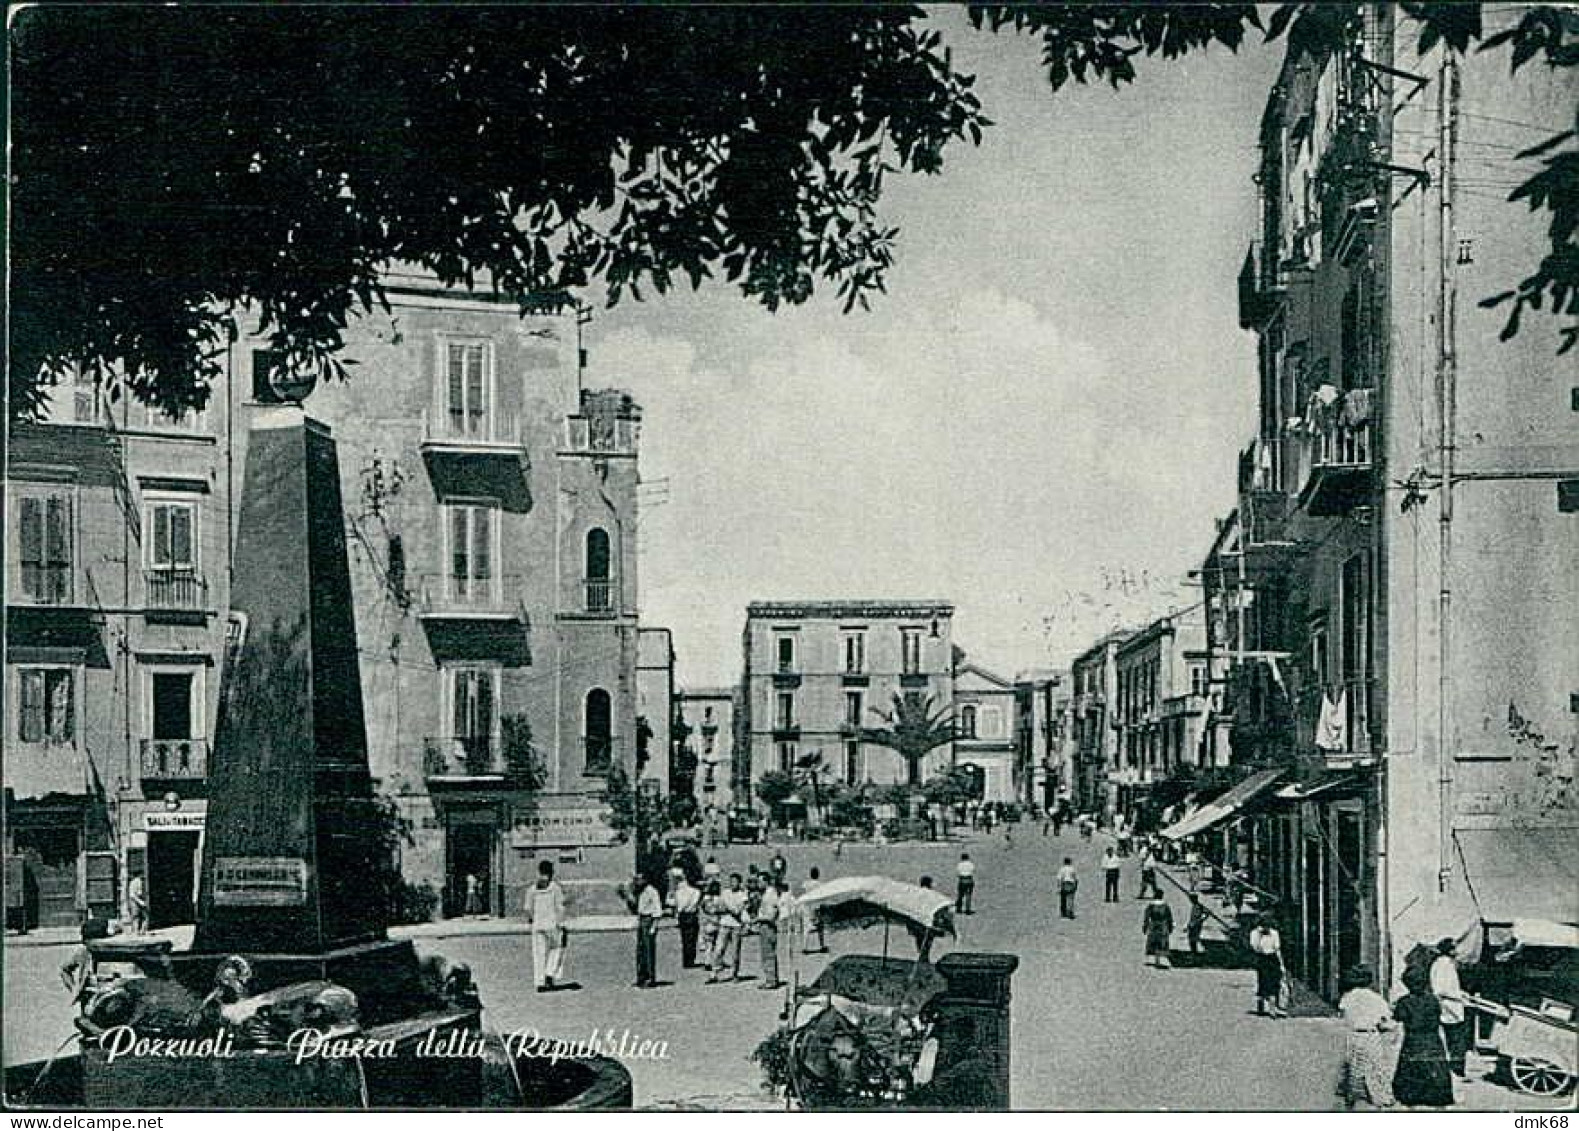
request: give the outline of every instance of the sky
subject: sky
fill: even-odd
[[[1256,379],[1253,335],[1237,328],[1236,275],[1256,223],[1255,132],[1282,45],[1220,49],[1174,61],[1140,60],[1134,86],[1049,89],[1032,39],[973,31],[958,11],[933,10],[961,69],[975,72],[985,112],[995,123],[978,147],[950,147],[941,175],[892,180],[883,217],[900,228],[895,264],[871,311],[843,314],[831,287],[802,307],[769,313],[724,284],[600,310],[588,331],[588,384],[629,388],[643,407],[639,581],[642,622],[672,629],[681,688],[736,682],[747,602],[819,598],[944,598],[956,604],[955,639],[978,664],[1008,677],[1026,669],[1063,667],[1100,633],[1198,602],[1189,577],[1234,501],[1236,452],[1253,438]]]

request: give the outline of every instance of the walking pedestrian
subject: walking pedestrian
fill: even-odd
[[[648,883],[644,876],[637,874],[633,878],[628,892],[621,892],[629,909],[637,917],[636,940],[636,980],[634,984],[638,988],[651,988],[657,986],[656,957],[657,930],[664,911],[663,902],[655,887]]]
[[[1068,919],[1075,919],[1075,897],[1078,887],[1078,879],[1071,858],[1066,856],[1059,870],[1057,880],[1059,897],[1060,917]]]
[[[555,879],[553,862],[547,859],[539,861],[537,882],[528,890],[525,910],[530,923],[534,982],[537,992],[551,992],[563,978],[568,935],[565,919],[563,889]]]
[[[673,881],[667,902],[670,910],[675,914],[681,943],[682,968],[689,969],[696,967],[697,947],[700,930],[700,913],[701,893],[689,880],[682,870],[674,869]]]
[[[1162,893],[1157,878],[1157,859],[1148,844],[1142,847],[1139,859],[1140,889],[1136,898],[1160,897]]]
[[[1454,1103],[1450,1066],[1441,1028],[1441,1002],[1430,990],[1430,970],[1422,966],[1408,967],[1401,978],[1407,992],[1393,1006],[1393,1015],[1402,1025],[1403,1037],[1398,1063],[1393,1080],[1393,1092],[1398,1103],[1414,1107],[1448,1107]]]
[[[1185,856],[1189,891],[1195,892],[1198,888],[1202,879],[1202,860],[1201,855],[1197,848],[1192,844]]]
[[[956,868],[956,912],[963,915],[973,915],[973,895],[975,884],[975,865],[968,852],[962,852]]]
[[[1060,805],[1054,807],[1052,814],[1053,835],[1056,837],[1061,837],[1062,829],[1066,821],[1066,814],[1063,807]]]
[[[1104,903],[1118,903],[1120,898],[1119,892],[1121,868],[1121,863],[1113,846],[1108,846],[1105,851],[1102,864],[1104,876]]]
[[[1190,912],[1186,927],[1186,933],[1190,954],[1201,954],[1201,936],[1208,913],[1199,895],[1192,891],[1189,896],[1190,902]]]
[[[809,912],[801,903],[802,947],[804,954],[826,953],[828,949],[826,944],[823,924],[815,909]],[[813,866],[809,871],[807,880],[802,884],[802,897],[811,889],[821,883],[820,870]],[[816,946],[811,945],[815,937]]]
[[[1143,913],[1143,932],[1145,939],[1145,952],[1148,964],[1160,968],[1168,968],[1172,964],[1169,956],[1171,934],[1174,927],[1174,920],[1171,908],[1159,890],[1146,906]]]
[[[131,931],[135,934],[143,934],[148,928],[148,908],[145,881],[141,874],[132,876],[128,884],[127,893],[128,918]]]
[[[1339,1001],[1339,1008],[1346,1027],[1345,1054],[1339,1085],[1339,1095],[1348,1109],[1363,1101],[1375,1107],[1392,1107],[1395,1101],[1392,1084],[1399,1057],[1398,1034],[1388,1002],[1374,989],[1374,979],[1370,967],[1360,964],[1345,972],[1341,984],[1344,991]]]
[[[1257,1001],[1256,1011],[1258,1015],[1269,1015],[1275,1018],[1286,1016],[1278,1002],[1282,991],[1283,971],[1280,936],[1270,914],[1261,914],[1248,939],[1257,975],[1256,997]]]
[[[1465,1011],[1465,995],[1460,983],[1454,939],[1445,937],[1436,946],[1437,956],[1430,965],[1430,988],[1441,1004],[1441,1026],[1450,1068],[1455,1076],[1465,1078],[1467,1055],[1471,1042],[1472,1030]]]
[[[730,970],[730,980],[738,980],[740,975],[740,939],[746,920],[748,898],[740,873],[732,873],[729,878],[729,887],[722,892],[719,899],[720,919],[718,942],[714,956],[710,983],[716,983],[725,969]]]
[[[762,973],[758,988],[772,990],[780,987],[777,949],[778,937],[779,902],[777,885],[780,881],[774,878],[760,880],[753,915],[753,925],[759,940],[761,968]]]
[[[464,914],[469,917],[482,915],[484,911],[481,880],[475,873],[468,873],[464,880],[465,903]]]
[[[700,964],[712,971],[719,944],[722,912],[721,901],[721,889],[717,880],[704,881],[705,886],[698,907],[700,956]]]

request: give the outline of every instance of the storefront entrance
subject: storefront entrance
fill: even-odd
[[[33,927],[75,927],[81,920],[78,896],[78,876],[81,835],[80,828],[52,825],[27,828],[16,828],[13,833],[15,852],[24,859],[26,922]]]
[[[444,915],[454,917],[475,913],[494,914],[494,853],[498,830],[495,816],[491,811],[452,814],[446,826],[446,879],[444,897]]]
[[[150,929],[194,922],[195,888],[198,867],[199,833],[192,831],[158,831],[148,833],[146,886]]]

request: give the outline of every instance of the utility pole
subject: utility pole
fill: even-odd
[[[1439,503],[1438,688],[1437,713],[1438,795],[1438,892],[1446,891],[1452,851],[1452,808],[1451,691],[1452,536],[1456,429],[1456,290],[1454,258],[1456,235],[1454,208],[1459,75],[1456,55],[1444,45],[1439,80],[1439,263],[1438,358],[1437,373],[1440,491]]]

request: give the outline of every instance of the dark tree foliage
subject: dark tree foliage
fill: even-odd
[[[467,6],[57,6],[20,9],[12,18],[12,415],[36,412],[39,375],[82,365],[111,387],[171,411],[204,404],[244,302],[294,369],[344,377],[346,362],[335,357],[350,319],[381,306],[380,269],[396,260],[425,266],[447,284],[492,286],[530,308],[569,301],[569,293],[598,277],[611,301],[719,276],[770,308],[804,301],[818,283],[835,285],[847,309],[865,305],[892,262],[895,233],[878,212],[888,174],[940,171],[945,147],[990,125],[922,8],[897,5],[471,7]],[[1344,5],[1289,4],[1273,10],[1266,27],[1251,4],[974,6],[977,25],[1039,34],[1053,89],[1072,81],[1132,82],[1137,58],[1241,44],[1250,32],[1318,38]],[[1571,131],[1527,153],[1543,166],[1514,196],[1551,215],[1552,252],[1518,287],[1488,301],[1513,303],[1509,333],[1527,307],[1576,312],[1575,156]],[[1425,45],[1508,47],[1515,67],[1540,56],[1552,67],[1575,64],[1574,16],[1554,7],[1534,8],[1510,31],[1483,39],[1479,5],[1404,4]]]

